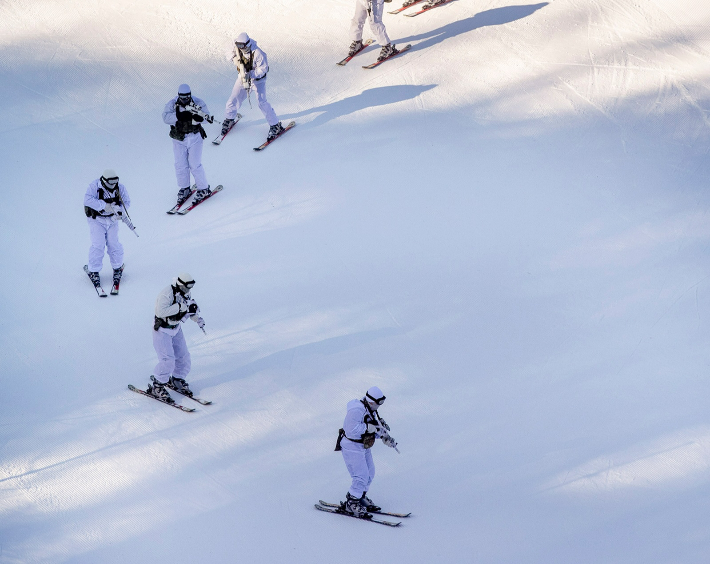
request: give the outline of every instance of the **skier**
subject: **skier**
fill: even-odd
[[[87,273],[95,286],[100,286],[100,272],[106,247],[113,270],[113,285],[119,284],[124,266],[124,250],[118,238],[118,221],[122,219],[122,214],[130,205],[130,198],[124,185],[119,182],[119,177],[113,169],[106,169],[101,177],[91,182],[84,196],[84,208],[90,231],[91,245],[89,251],[88,269]]]
[[[366,396],[359,400],[352,400],[347,405],[347,412],[344,423],[339,435],[336,450],[341,450],[344,461],[352,479],[350,488],[346,495],[346,500],[343,505],[345,511],[357,517],[368,517],[368,512],[380,510],[366,494],[375,475],[375,468],[370,448],[374,445],[375,438],[380,438],[385,445],[394,448],[398,445],[387,432],[389,428],[377,411],[386,399],[379,387],[373,386],[367,390]]]
[[[198,202],[210,195],[211,191],[201,162],[203,145],[203,140],[206,136],[202,123],[206,117],[210,117],[206,103],[202,100],[192,96],[190,86],[186,84],[180,84],[178,91],[178,95],[168,102],[163,111],[163,121],[170,126],[170,136],[173,140],[173,147],[177,182],[179,190],[177,198],[178,204],[182,205],[190,196],[190,175],[191,173],[197,186],[194,202]]]
[[[190,356],[180,324],[189,318],[196,322],[200,328],[204,330],[205,320],[199,316],[200,309],[190,295],[190,291],[196,282],[188,273],[182,273],[167,287],[160,292],[156,301],[153,337],[153,344],[159,360],[151,377],[151,383],[146,392],[167,403],[175,403],[166,390],[166,386],[189,396],[193,395],[185,379],[191,368]]]
[[[270,127],[268,133],[267,140],[271,140],[284,130],[272,107],[266,98],[266,79],[269,68],[266,54],[258,47],[256,42],[245,33],[241,33],[234,41],[234,46],[229,56],[239,70],[239,74],[226,105],[225,119],[222,125],[222,134],[226,134],[233,124],[241,105],[250,92],[256,91],[258,105]]]
[[[377,60],[383,60],[397,53],[398,51],[395,45],[391,43],[382,19],[384,9],[383,4],[385,0],[356,0],[356,7],[355,14],[351,22],[350,33],[350,38],[352,41],[349,52],[349,56],[353,56],[363,48],[362,39],[364,24],[369,14],[370,24],[370,29],[377,39],[382,48]]]

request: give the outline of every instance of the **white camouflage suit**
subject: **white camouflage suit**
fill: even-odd
[[[370,448],[366,448],[363,444],[349,439],[360,440],[362,436],[368,429],[364,418],[371,413],[361,400],[354,399],[347,404],[347,413],[343,425],[345,435],[341,442],[342,455],[352,481],[349,491],[350,495],[356,498],[361,498],[364,492],[368,491],[375,475],[375,467]],[[381,438],[378,432],[375,438]]]
[[[184,140],[172,139],[173,145],[175,171],[178,188],[191,187],[190,173],[194,179],[198,190],[203,190],[209,187],[202,163],[203,138],[199,132],[185,134]],[[166,104],[162,114],[164,123],[173,126],[177,123],[176,104],[179,96],[176,96]],[[204,101],[193,96],[192,100],[205,114],[209,114],[208,107]]]
[[[90,183],[84,197],[84,205],[100,213],[95,219],[87,217],[90,233],[91,245],[89,251],[88,269],[92,272],[101,272],[105,249],[107,250],[112,268],[117,269],[123,265],[124,252],[123,247],[119,241],[118,236],[119,221],[115,215],[105,215],[106,202],[99,197],[101,191],[106,191],[99,178]],[[121,201],[126,209],[130,206],[130,199],[124,185],[119,182],[118,187]]]
[[[368,16],[368,9],[372,10],[369,15],[370,25],[370,29],[377,39],[378,43],[382,46],[390,44],[390,39],[382,20],[384,8],[383,4],[385,0],[356,0],[356,5],[355,14],[351,22],[350,33],[350,40],[355,41],[362,40],[364,24]]]
[[[177,289],[177,277],[171,285],[162,290],[156,299],[155,316],[164,319],[175,316],[177,318],[169,320],[170,325],[175,324],[171,328],[161,327],[153,332],[153,344],[158,357],[158,363],[154,370],[154,375],[157,381],[164,384],[168,382],[171,375],[180,378],[185,379],[191,368],[191,359],[180,324],[190,318],[199,324],[199,312],[191,315],[187,311],[190,303],[195,303],[191,300],[189,292],[184,295]]]
[[[266,81],[269,68],[266,54],[258,47],[255,40],[250,39],[251,47],[251,52],[248,59],[243,59],[240,55],[239,50],[235,47],[229,57],[239,69],[239,76],[235,82],[232,92],[226,104],[225,118],[230,119],[235,119],[239,109],[250,91],[256,91],[258,105],[270,127],[280,122],[266,97]],[[245,85],[250,80],[250,90],[245,89]],[[251,70],[247,69],[251,65]]]

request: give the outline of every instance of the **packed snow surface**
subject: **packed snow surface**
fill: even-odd
[[[342,68],[355,0],[6,0],[0,4],[0,143],[2,151],[0,367],[0,560],[1,564],[209,562],[358,563],[706,563],[710,550],[710,383],[709,161],[710,121],[710,5],[704,0],[457,0],[415,18],[384,15],[392,41],[413,49],[373,70],[362,70],[380,51],[376,44]],[[280,118],[299,125],[262,153],[253,153],[268,129],[254,98],[240,110],[244,117],[219,148],[210,144],[220,127],[208,124],[203,159],[209,182],[225,190],[185,217],[167,216],[176,194],[171,142],[160,111],[185,81],[220,120],[237,71],[224,57],[231,38],[246,30],[269,55],[268,96]],[[388,396],[382,411],[402,452],[375,445],[377,476],[368,495],[388,510],[413,512],[398,530],[317,512],[314,502],[343,500],[351,479],[333,446],[348,403],[373,384]],[[190,322],[184,327],[192,357],[191,386],[214,403],[187,414],[130,392],[126,384],[145,387],[156,361],[151,339],[155,297],[181,271],[191,272],[207,335]],[[129,191],[139,239],[121,225],[126,267],[120,296],[98,299],[84,272],[90,239],[81,201],[86,188],[106,168],[114,168]],[[107,288],[111,266],[104,260],[103,280]]]

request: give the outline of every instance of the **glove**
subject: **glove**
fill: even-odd
[[[377,433],[380,429],[381,428],[377,425],[373,423],[368,423],[367,426],[367,432],[370,433]]]
[[[179,304],[179,314],[183,314],[188,312],[188,307],[185,303],[181,302]]]
[[[197,114],[192,114],[192,120],[199,123],[204,121],[204,118],[201,116]]]
[[[123,210],[122,206],[118,205],[114,205],[113,208],[114,214],[119,218],[117,219],[121,219],[123,214]]]
[[[387,446],[391,448],[395,448],[397,446],[397,442],[390,436],[388,435],[384,437],[382,437],[382,442]]]
[[[115,212],[115,208],[113,204],[107,203],[106,202],[103,212],[106,214],[113,215]]]
[[[193,314],[195,314],[199,312],[199,308],[195,302],[193,301],[189,304],[188,309],[188,313]]]

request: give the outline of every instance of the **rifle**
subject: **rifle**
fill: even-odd
[[[121,220],[138,238],[139,236],[135,229],[136,229],[132,222],[126,213],[120,215]],[[125,212],[125,207],[124,210]]]
[[[375,412],[377,419],[379,423],[380,430],[379,431],[380,437],[387,446],[390,446],[395,449],[398,454],[401,454],[397,447],[397,443],[391,435],[389,435],[390,428],[388,424],[379,416],[379,413]]]
[[[119,215],[122,222],[126,224],[129,229],[138,237],[139,237],[135,229],[136,229],[131,220],[130,216],[128,215],[126,206],[125,206],[120,194],[120,187],[117,192],[118,196],[119,203],[124,212]]]
[[[211,124],[214,120],[214,116],[211,116],[203,111],[193,100],[185,106],[178,106],[181,111],[188,111],[203,118],[206,121]]]
[[[383,427],[379,430],[380,437],[387,446],[391,446],[399,454],[401,454],[397,447],[397,443],[394,438],[390,436],[387,430]]]

